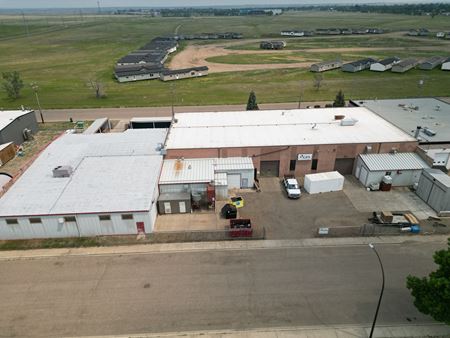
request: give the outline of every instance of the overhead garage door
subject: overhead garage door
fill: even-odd
[[[354,159],[352,158],[337,158],[335,162],[335,166],[334,170],[339,172],[342,175],[348,175],[352,174],[353,170],[354,163]]]
[[[241,175],[239,174],[227,174],[228,189],[240,189],[241,187]]]
[[[261,161],[260,164],[260,175],[264,177],[278,177],[279,175],[279,169],[280,161]]]

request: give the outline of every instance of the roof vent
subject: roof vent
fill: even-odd
[[[351,118],[345,118],[341,120],[340,125],[343,126],[354,126],[358,121],[357,119]]]
[[[435,136],[436,134],[436,132],[435,131],[428,128],[429,127],[424,127],[423,130],[424,133],[429,136]]]
[[[70,177],[73,172],[73,168],[70,166],[57,166],[59,167],[55,167],[52,171],[53,173],[53,177],[57,178]]]

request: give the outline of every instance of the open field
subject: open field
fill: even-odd
[[[312,89],[312,75],[304,69],[298,69],[298,60],[308,61],[338,55],[334,52],[301,54],[294,50],[290,61],[284,61],[291,56],[269,56],[259,62],[270,63],[273,68],[288,62],[295,69],[271,69],[268,65],[259,70],[236,72],[236,67],[231,66],[229,73],[213,74],[205,78],[168,83],[152,81],[123,84],[116,83],[112,76],[114,61],[157,36],[173,33],[177,27],[180,34],[199,33],[206,31],[238,31],[250,38],[265,38],[278,35],[279,30],[290,28],[349,27],[373,26],[395,30],[404,30],[415,27],[425,27],[436,30],[450,30],[450,19],[442,17],[418,17],[372,14],[301,12],[283,14],[278,17],[226,17],[168,18],[72,16],[68,17],[40,16],[27,17],[30,38],[26,36],[26,31],[21,16],[0,16],[0,71],[19,71],[26,85],[20,99],[13,101],[8,100],[4,92],[0,92],[0,108],[16,108],[22,105],[35,107],[35,100],[29,84],[36,81],[40,88],[40,97],[43,108],[119,107],[124,106],[157,106],[170,105],[172,101],[171,86],[174,87],[174,105],[235,104],[245,102],[250,89],[256,90],[259,102],[276,102],[297,101],[299,94],[299,85],[302,81],[304,100],[330,100],[341,87],[349,97],[377,97],[418,96],[417,81],[425,76],[427,80],[422,95],[449,95],[450,79],[449,74],[439,71],[426,72],[414,71],[405,74],[344,74],[338,71],[325,74],[324,88],[317,92]],[[104,99],[95,99],[93,91],[87,86],[88,79],[97,79],[104,84],[108,96]],[[408,43],[400,39],[399,46],[396,39],[387,36],[370,47],[382,48],[384,43],[390,44],[384,47],[402,47]],[[310,48],[322,48],[329,43],[324,40],[310,44]],[[348,43],[336,42],[340,47],[353,46],[356,40]],[[436,41],[427,38],[427,46],[433,47]],[[436,52],[444,51],[440,46],[436,46]]]

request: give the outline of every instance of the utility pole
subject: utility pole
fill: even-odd
[[[101,10],[100,1],[97,1],[98,11],[98,15],[102,14],[101,13]]]
[[[44,123],[45,123],[43,116],[42,110],[41,107],[39,98],[38,93],[39,88],[37,84],[33,82],[32,84],[31,82],[31,86],[35,94],[36,99],[38,106],[41,119],[41,122]]]
[[[174,109],[175,93],[175,86],[173,81],[170,85],[171,95],[171,108],[172,120],[174,120],[174,113],[175,115]]]
[[[299,94],[298,109],[302,108],[301,107],[301,103],[303,95],[302,84],[301,80],[300,82],[299,87]]]
[[[25,17],[25,15],[23,11],[21,12],[24,24],[24,25],[26,29],[27,36],[29,36],[30,35],[28,23]]]

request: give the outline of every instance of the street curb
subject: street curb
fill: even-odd
[[[146,244],[126,246],[97,247],[81,248],[43,249],[30,250],[0,251],[0,261],[11,260],[19,260],[40,259],[60,257],[101,256],[143,254],[174,253],[188,252],[221,251],[260,250],[293,249],[323,247],[337,247],[364,246],[370,243],[381,245],[398,245],[406,243],[446,243],[448,239],[448,235],[431,235],[429,236],[408,236],[368,237],[346,238],[318,238],[291,240],[259,240],[204,242],[172,243],[162,244]]]
[[[123,335],[91,336],[85,336],[82,338],[147,338],[164,337],[168,338],[175,337],[201,337],[205,338],[209,337],[214,338],[232,337],[245,338],[261,337],[268,338],[289,338],[293,337],[306,338],[353,338],[358,337],[363,338],[369,336],[371,326],[343,325],[331,325],[327,326],[313,326],[291,327],[269,328],[263,328],[244,330],[220,330],[202,331],[180,332],[154,333],[147,333]],[[378,325],[375,329],[373,336],[375,338],[391,338],[424,337],[448,337],[450,334],[450,327],[443,324],[429,324],[427,325]]]

